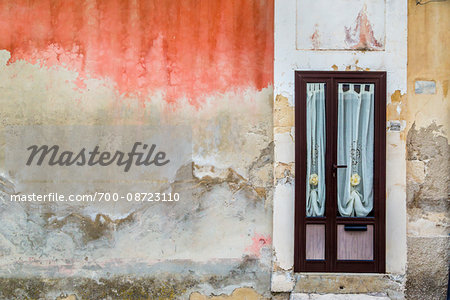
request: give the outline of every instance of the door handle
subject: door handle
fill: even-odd
[[[333,164],[333,168],[335,169],[342,168],[347,168],[347,165],[339,165]]]
[[[333,173],[332,171],[333,177],[336,177],[336,172],[338,168],[347,168],[347,165],[341,165],[333,164]]]

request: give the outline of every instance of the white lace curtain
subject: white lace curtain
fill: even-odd
[[[373,160],[374,138],[374,84],[339,84],[338,99],[338,147],[337,151],[338,165],[345,165],[348,167],[338,169],[337,176],[338,207],[340,215],[347,216],[365,217],[370,213],[373,207]],[[344,92],[344,85],[346,89]]]
[[[307,83],[307,113],[306,117],[307,133],[307,160],[306,205],[306,214],[308,217],[323,216],[325,207],[325,148],[326,144],[325,119],[325,83]]]

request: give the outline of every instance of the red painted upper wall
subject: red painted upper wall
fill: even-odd
[[[242,87],[264,88],[273,82],[273,0],[79,0],[0,0],[0,48],[10,51],[12,56],[10,62],[23,59],[33,63],[39,62],[47,66],[60,65],[79,72],[81,81],[85,76],[106,77],[114,80],[120,92],[145,95],[147,90],[163,89],[169,102],[186,95],[194,105],[200,95]]]

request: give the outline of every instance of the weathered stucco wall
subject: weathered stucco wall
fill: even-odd
[[[330,28],[326,14],[298,22],[297,18],[316,8],[312,2],[277,0],[275,10],[273,0],[219,1],[67,1],[63,4],[48,0],[36,1],[1,1],[0,9],[0,129],[10,125],[84,125],[183,126],[192,132],[192,157],[172,178],[156,187],[161,191],[189,191],[179,203],[142,205],[96,203],[87,205],[78,204],[11,203],[8,196],[35,187],[7,168],[4,153],[9,141],[0,136],[0,298],[62,299],[125,298],[258,299],[269,296],[269,292],[340,292],[321,289],[325,279],[339,283],[344,293],[382,292],[394,299],[402,298],[406,275],[406,293],[411,299],[442,298],[447,278],[448,255],[449,117],[448,85],[449,75],[448,42],[449,2],[417,6],[409,0],[408,43],[406,39],[407,23],[407,1],[391,1],[355,1],[362,7],[339,11],[345,1],[335,2],[337,13],[348,14],[347,23]],[[294,198],[295,166],[294,70],[360,70],[387,71],[387,248],[386,275],[369,276],[362,287],[351,277],[293,275]],[[123,191],[144,188],[146,183],[136,181],[124,184],[106,180],[102,188]],[[415,89],[415,81],[434,81],[437,90],[431,94],[429,88]],[[73,183],[66,183],[60,189],[90,189]],[[400,123],[400,131],[390,131],[390,121]],[[406,73],[406,44],[409,60]]]
[[[448,55],[450,19],[450,5],[448,1],[440,3],[431,3],[418,7],[410,0],[408,11],[408,97],[405,116],[407,120],[407,193],[408,225],[408,242],[407,295],[409,299],[446,299],[446,291],[448,280],[448,274],[450,242],[449,236],[450,155],[449,135],[450,125],[450,104],[448,90],[450,75],[450,59]],[[432,81],[436,89],[415,89],[416,81]]]
[[[272,291],[291,291],[297,280],[293,273],[294,241],[294,172],[295,166],[294,143],[294,111],[295,107],[294,90],[294,70],[334,71],[362,70],[387,71],[387,104],[389,112],[394,105],[396,114],[388,114],[387,119],[401,124],[399,131],[387,130],[387,146],[386,255],[386,270],[389,275],[386,280],[391,280],[399,289],[386,291],[392,298],[401,298],[406,268],[406,142],[405,119],[403,109],[407,87],[406,76],[407,49],[407,1],[392,1],[380,2],[379,11],[372,13],[364,3],[369,1],[357,1],[360,5],[359,12],[349,25],[342,23],[340,27],[333,27],[331,32],[325,32],[328,20],[327,14],[316,13],[310,21],[314,22],[305,27],[307,31],[314,27],[319,28],[310,37],[313,48],[321,50],[298,50],[311,48],[309,44],[299,46],[298,33],[294,29],[301,30],[296,19],[300,14],[297,10],[316,11],[313,2],[280,0],[275,2],[275,55],[274,78],[274,131],[275,151],[274,156],[275,179],[274,202],[274,274],[272,278]],[[359,45],[348,51],[350,44],[342,40],[335,50],[326,50],[321,47],[322,38],[329,44],[328,37],[336,31],[344,37],[349,28],[354,34],[351,45]],[[335,15],[344,18],[348,15],[353,15],[353,10],[338,9],[341,1],[331,1],[330,7]],[[384,49],[380,49],[378,40],[383,42]]]
[[[111,206],[105,203],[83,204],[11,203],[8,196],[32,187],[6,168],[4,151],[9,142],[1,137],[0,194],[0,298],[36,298],[54,299],[58,296],[71,295],[84,299],[113,298],[151,299],[182,298],[203,299],[212,294],[230,294],[238,287],[253,287],[252,291],[236,290],[235,294],[255,296],[269,293],[272,237],[273,136],[272,125],[273,1],[122,1],[44,1],[1,1],[0,6],[0,120],[2,130],[8,125],[119,125],[186,126],[192,133],[192,157],[171,179],[155,188],[161,191],[190,191],[178,202],[131,205],[120,201]],[[108,191],[143,186],[140,182],[118,183],[107,179],[103,186]],[[75,178],[63,188],[79,187]],[[42,174],[42,180],[51,180],[51,174]]]

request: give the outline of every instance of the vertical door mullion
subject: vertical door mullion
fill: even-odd
[[[336,78],[332,78],[332,94],[330,99],[332,106],[332,116],[330,117],[331,127],[330,133],[331,135],[332,145],[330,149],[331,155],[330,160],[330,172],[331,176],[330,187],[331,191],[330,202],[331,208],[330,212],[331,218],[331,235],[332,239],[331,246],[332,244],[331,251],[332,254],[330,258],[331,264],[331,271],[335,271],[336,267],[337,255],[337,241],[336,218],[337,196],[337,172],[333,169],[333,164],[337,163],[337,128],[338,110],[337,83],[335,79]]]
[[[332,164],[334,141],[333,142],[334,109],[333,98],[334,84],[332,78],[328,78],[326,81],[327,90],[326,91],[326,267],[328,272],[333,271],[333,257],[334,255],[333,250],[334,246],[333,227],[334,220],[333,211],[333,173]]]

